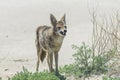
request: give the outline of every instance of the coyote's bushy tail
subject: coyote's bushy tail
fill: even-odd
[[[46,52],[42,50],[42,52],[40,56],[41,63],[42,62],[43,62],[46,56]]]

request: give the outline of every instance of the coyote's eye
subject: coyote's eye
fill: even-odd
[[[63,26],[66,28],[67,28],[67,26]]]
[[[58,27],[58,30],[62,29],[60,28],[62,27]]]

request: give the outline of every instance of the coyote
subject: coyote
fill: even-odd
[[[67,31],[66,21],[65,18],[65,13],[64,15],[58,22],[55,17],[51,14],[50,13],[50,17],[51,23],[53,27],[51,27],[44,25],[46,26],[41,26],[37,28],[36,33],[36,38],[35,43],[36,41],[37,55],[37,62],[36,71],[38,71],[40,60],[42,63],[44,59],[47,55],[47,62],[49,67],[49,71],[52,72],[54,71],[53,66],[53,55],[54,53],[55,63],[55,70],[56,74],[59,74],[58,67],[58,53],[61,47],[62,43]]]

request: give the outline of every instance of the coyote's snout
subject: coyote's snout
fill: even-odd
[[[37,28],[36,33],[36,40],[37,56],[37,64],[36,71],[38,71],[40,60],[42,63],[44,59],[47,55],[47,61],[49,68],[50,72],[54,71],[53,66],[53,55],[54,53],[55,63],[55,69],[57,74],[59,73],[58,70],[58,53],[61,47],[62,43],[67,31],[66,21],[65,18],[65,14],[58,22],[56,19],[52,14],[50,14],[50,18],[52,26],[53,27],[45,26],[41,26]]]

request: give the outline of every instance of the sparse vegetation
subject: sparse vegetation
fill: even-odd
[[[76,52],[73,56],[73,57],[75,61],[75,63],[67,65],[64,65],[66,66],[60,68],[60,70],[59,70],[61,74],[65,74],[66,77],[74,76],[74,80],[78,80],[82,77],[87,77],[93,74],[99,74],[108,72],[109,67],[108,66],[108,62],[109,62],[111,57],[113,57],[116,52],[116,49],[111,49],[103,54],[101,55],[93,55],[93,51],[92,47],[91,47],[87,45],[83,42],[81,46],[80,47],[75,45],[72,46],[72,47]],[[13,76],[10,80],[39,80],[37,79],[42,80],[66,80],[64,76],[58,75],[60,76],[56,76],[54,73],[50,73],[47,71],[39,72],[39,73],[37,72],[33,73],[28,71],[28,70],[23,67],[23,71],[20,72]],[[103,77],[103,80],[119,80],[119,78],[105,77]]]
[[[11,78],[10,80],[60,80],[58,76],[57,78],[56,74],[55,76],[54,73],[49,73],[48,71],[38,72],[33,73],[28,71],[28,70],[23,67],[23,71],[22,71],[19,73],[18,73]]]
[[[96,55],[98,56],[93,55],[93,53],[92,48],[91,48],[83,42],[82,46],[79,47],[75,45],[73,45],[73,49],[77,50],[76,51],[76,52],[73,56],[75,60],[75,63],[73,64],[67,65],[60,69],[60,71],[61,71],[67,74],[67,76],[73,75],[77,78],[84,77],[82,76],[86,77],[92,74],[99,74],[104,73],[108,71],[108,66],[107,64],[110,59],[109,60],[108,55],[110,58],[110,56],[112,57],[115,52],[114,49],[109,51],[108,51],[106,55],[102,54],[104,55]]]

